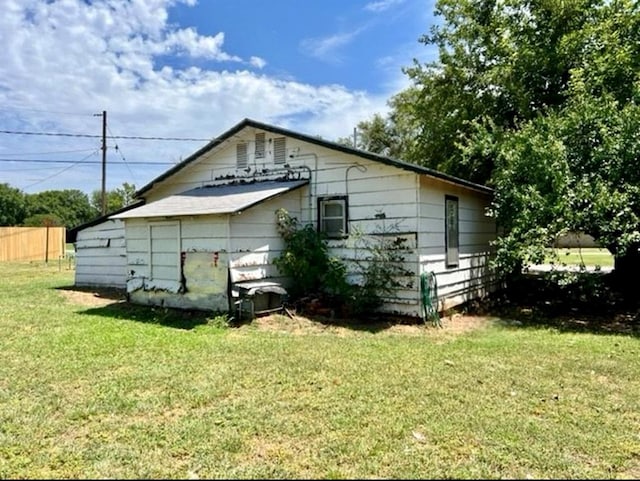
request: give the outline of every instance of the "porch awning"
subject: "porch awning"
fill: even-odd
[[[155,217],[163,217],[237,213],[266,200],[308,184],[308,179],[291,181],[268,181],[220,185],[197,188],[173,195],[109,217],[116,219]]]

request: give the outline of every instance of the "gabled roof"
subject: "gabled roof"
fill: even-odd
[[[296,139],[323,147],[339,151],[348,154],[358,156],[373,161],[405,170],[423,174],[486,193],[493,193],[492,189],[486,186],[468,181],[436,170],[394,159],[377,154],[353,148],[317,137],[304,134],[245,118],[229,130],[213,140],[181,162],[172,167],[140,189],[134,196],[141,197],[155,185],[178,172],[205,154],[232,137],[245,128],[253,128]]]
[[[145,201],[139,200],[126,206],[101,216],[95,218],[85,223],[75,227],[71,229],[67,229],[66,234],[66,239],[68,243],[75,243],[77,238],[77,233],[82,230],[97,225],[110,219],[110,217],[115,215],[135,208],[145,203],[143,202]]]
[[[274,181],[250,182],[200,187],[166,197],[151,203],[111,216],[116,219],[132,218],[219,214],[237,213],[266,200],[308,184],[307,179],[291,181]]]

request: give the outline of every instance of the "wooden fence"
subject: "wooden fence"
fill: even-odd
[[[48,261],[57,260],[65,255],[66,233],[66,227],[0,227],[0,261]]]

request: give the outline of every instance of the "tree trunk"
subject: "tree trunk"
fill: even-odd
[[[614,276],[619,286],[625,290],[633,289],[637,289],[638,281],[640,277],[640,252],[638,246],[634,245],[628,249],[624,256],[618,255],[614,257]]]

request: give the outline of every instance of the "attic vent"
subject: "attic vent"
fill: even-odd
[[[274,164],[284,164],[286,160],[286,137],[274,138]]]
[[[247,145],[246,143],[237,143],[236,150],[237,168],[246,168],[248,164],[248,160]]]
[[[261,159],[265,158],[265,133],[255,133],[255,159]]]

